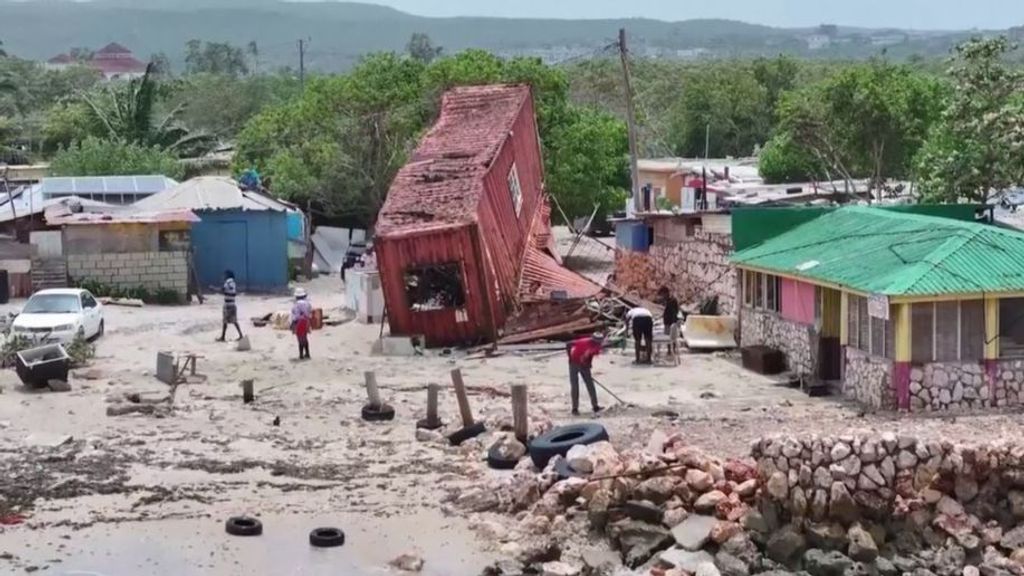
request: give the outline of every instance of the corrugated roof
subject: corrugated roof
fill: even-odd
[[[838,285],[862,292],[899,296],[926,296],[947,294],[1016,292],[1024,291],[1024,233],[986,224],[865,207],[845,207],[821,216],[750,248],[736,253],[732,258],[732,263]]]
[[[243,210],[266,211],[287,211],[289,206],[263,194],[242,190],[233,179],[225,177],[198,177],[139,201],[133,205],[140,210],[164,211],[169,210]]]
[[[423,139],[407,165],[402,168],[392,183],[387,199],[378,217],[376,229],[378,235],[399,234],[439,227],[461,225],[474,221],[483,190],[483,178],[489,166],[508,137],[519,112],[530,97],[530,89],[526,86],[493,85],[457,88],[445,93],[438,121]]]
[[[44,200],[40,191],[34,187],[13,198],[14,209],[11,208],[11,201],[0,202],[0,223],[8,222],[14,220],[15,216],[19,219],[27,217],[31,215],[43,213],[49,207],[69,202],[77,202],[84,206],[97,207],[108,207],[112,205],[101,202],[73,196],[68,196]]]
[[[74,225],[150,224],[163,223],[195,223],[201,220],[189,210],[159,211],[161,212],[130,210],[120,210],[116,208],[108,211],[89,211],[74,213],[69,210],[67,204],[50,207],[46,210],[45,217],[48,224],[53,226]]]

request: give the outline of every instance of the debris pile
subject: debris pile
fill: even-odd
[[[749,515],[758,489],[757,471],[753,463],[734,460],[723,462],[708,457],[695,447],[687,445],[679,435],[668,437],[658,432],[644,451],[618,451],[608,442],[573,447],[565,457],[554,457],[540,473],[524,462],[499,490],[487,489],[463,494],[456,503],[472,511],[500,510],[518,515],[518,530],[525,538],[502,548],[520,559],[517,566],[495,566],[491,574],[550,573],[579,574],[585,564],[592,574],[596,570],[579,550],[563,557],[560,547],[567,546],[568,525],[580,523],[582,528],[603,533],[617,554],[616,563],[635,569],[650,563],[667,568],[690,566],[693,573],[701,560],[713,558],[700,550],[706,545],[720,546],[744,533],[742,521]],[[537,554],[552,547],[560,549],[558,554]]]
[[[898,575],[931,576],[1024,576],[1024,443],[969,447],[886,434],[859,436],[761,439],[752,444],[753,461],[720,461],[706,456],[677,437],[659,436],[643,452],[618,452],[607,441],[571,451],[565,459],[555,459],[540,473],[521,467],[501,490],[487,494],[468,493],[459,500],[479,510],[499,510],[516,514],[520,539],[501,548],[518,560],[498,564],[486,573],[494,575],[564,573],[573,574],[742,576],[805,573],[814,576]],[[617,557],[598,566],[585,551],[574,549],[573,536],[589,533],[603,533]],[[537,554],[554,546],[558,554]],[[547,568],[557,560],[557,570]]]

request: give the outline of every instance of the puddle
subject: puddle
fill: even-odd
[[[238,574],[304,576],[376,576],[397,573],[386,566],[388,561],[405,552],[415,553],[425,560],[423,576],[475,576],[495,559],[485,552],[463,520],[445,517],[437,511],[424,511],[402,516],[380,518],[364,515],[325,514],[321,516],[270,516],[261,518],[264,528],[263,536],[247,538],[230,536],[224,532],[222,520],[168,520],[100,525],[78,531],[56,529],[37,531],[24,529],[5,531],[1,548],[18,556],[18,572],[30,565],[49,568],[43,573],[60,576],[177,576],[191,574],[234,576]],[[338,548],[312,548],[308,542],[309,531],[320,526],[334,526],[346,531],[346,545]],[[0,564],[0,573],[14,566]]]

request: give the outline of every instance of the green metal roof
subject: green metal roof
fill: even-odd
[[[860,292],[900,296],[923,296],[970,293],[1024,292],[1024,233],[980,223],[866,207],[845,207],[823,215],[750,248],[738,252],[731,258],[734,264],[841,286]]]

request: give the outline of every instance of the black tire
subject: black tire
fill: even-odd
[[[342,546],[345,542],[345,534],[341,529],[330,527],[325,527],[312,530],[309,535],[309,541],[312,546],[324,548]]]
[[[490,468],[498,470],[510,470],[515,469],[520,459],[509,459],[501,457],[498,453],[497,446],[492,446],[488,452],[487,457],[487,463]]]
[[[364,421],[373,422],[392,421],[395,416],[395,411],[393,407],[387,404],[383,404],[377,408],[371,405],[365,405],[362,409],[361,415]]]
[[[557,455],[564,457],[573,446],[592,444],[610,439],[606,430],[602,425],[593,423],[581,423],[556,428],[534,439],[529,446],[529,452],[532,459],[537,468],[543,469],[552,458]]]
[[[420,419],[415,426],[419,429],[430,430],[435,430],[439,429],[443,427],[443,423],[439,419],[436,425],[431,425],[427,419]]]
[[[240,517],[232,517],[227,520],[225,524],[225,529],[228,534],[241,537],[257,536],[261,535],[263,531],[262,523],[258,519],[242,516]]]
[[[476,437],[487,431],[483,422],[479,422],[467,427],[464,427],[448,436],[448,439],[451,445],[458,446],[468,440]]]

